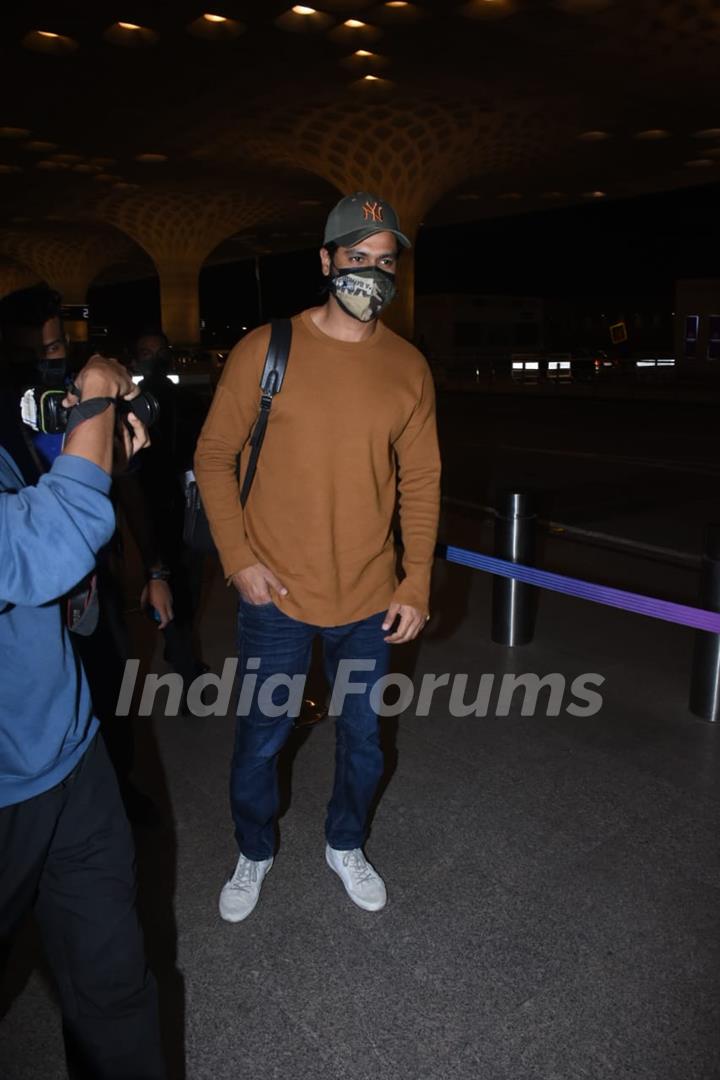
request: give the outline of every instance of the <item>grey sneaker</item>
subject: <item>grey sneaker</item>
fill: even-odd
[[[229,922],[240,922],[249,916],[257,904],[263,879],[273,864],[273,858],[261,861],[250,860],[241,853],[234,872],[221,891],[219,902],[219,911],[222,918]]]
[[[334,849],[326,845],[326,860],[328,865],[341,879],[349,896],[356,905],[367,911],[376,911],[382,909],[388,900],[384,882],[366,858],[360,848],[346,851]]]

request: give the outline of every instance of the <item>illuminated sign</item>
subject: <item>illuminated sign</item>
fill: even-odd
[[[64,305],[61,309],[61,319],[74,322],[79,321],[89,321],[89,308],[87,305],[75,304],[73,305]]]

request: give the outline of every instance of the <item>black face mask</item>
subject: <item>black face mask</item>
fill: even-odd
[[[65,379],[67,368],[67,362],[65,358],[60,359],[46,359],[38,360],[36,364],[37,373],[42,384],[48,386],[58,386],[63,384]]]
[[[333,272],[329,282],[329,289],[345,312],[361,322],[369,322],[376,319],[396,295],[395,275],[378,267],[356,268],[351,267],[340,269],[331,264]]]

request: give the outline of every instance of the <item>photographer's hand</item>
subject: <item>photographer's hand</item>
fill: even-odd
[[[151,441],[147,427],[132,412],[126,415],[127,422],[132,430],[132,435],[124,423],[122,425],[123,451],[123,461],[115,461],[115,471],[120,471],[138,451],[150,445]]]
[[[126,368],[116,360],[103,357],[96,353],[74,378],[74,385],[80,392],[80,400],[84,401],[94,397],[125,397],[129,399],[138,395],[140,391],[133,382],[130,374]]]
[[[113,445],[116,426],[116,413],[114,400],[121,396],[129,400],[136,396],[139,392],[127,370],[117,361],[94,355],[73,380],[83,402],[99,398],[113,399],[101,413],[82,421],[66,438],[62,452],[86,458],[110,474],[113,467]],[[123,427],[126,458],[150,442],[146,430],[134,415],[130,414],[128,419],[133,435]],[[64,401],[68,406],[77,404],[78,398],[71,393]]]

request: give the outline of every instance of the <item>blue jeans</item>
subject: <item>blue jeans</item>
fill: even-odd
[[[336,763],[334,787],[328,807],[325,828],[327,841],[334,849],[349,850],[360,847],[365,842],[369,809],[383,770],[383,756],[379,740],[379,722],[369,703],[371,686],[388,671],[390,646],[385,642],[382,626],[384,611],[359,621],[336,627],[320,627],[290,618],[272,603],[254,605],[240,599],[238,614],[238,674],[241,684],[251,675],[258,675],[253,693],[238,715],[230,785],[231,804],[238,848],[248,858],[259,861],[273,856],[275,847],[275,826],[278,810],[277,758],[293,727],[293,715],[267,716],[261,708],[263,682],[274,675],[307,677],[315,635],[322,637],[325,675],[331,688],[341,661],[374,661],[374,669],[349,672],[347,682],[367,685],[362,693],[346,693],[341,712],[336,717]],[[279,706],[293,697],[283,687],[271,699]]]

